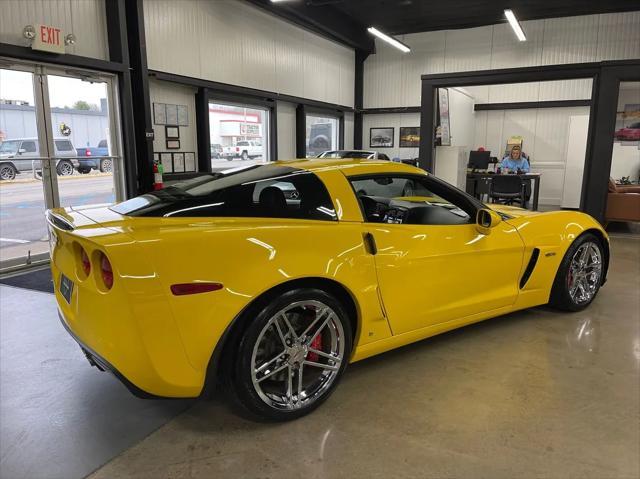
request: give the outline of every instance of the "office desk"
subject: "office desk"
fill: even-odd
[[[481,200],[483,194],[489,194],[490,187],[492,178],[499,175],[487,173],[467,173],[466,188],[467,193],[468,193]],[[540,180],[540,173],[517,174],[522,180],[533,180],[534,182],[532,196],[533,196],[531,204],[532,210],[536,211],[538,207]]]

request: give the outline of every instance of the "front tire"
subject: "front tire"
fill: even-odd
[[[0,165],[0,180],[6,180],[10,181],[15,179],[17,174],[17,169],[11,164],[2,164],[4,165]]]
[[[244,151],[243,151],[241,155],[241,159],[244,161],[248,160],[249,158],[248,152]]]
[[[247,327],[240,339],[235,360],[231,364],[230,388],[235,401],[254,417],[272,421],[283,421],[295,419],[308,414],[323,403],[335,389],[348,363],[352,345],[352,331],[349,317],[341,303],[329,294],[319,289],[304,288],[289,291],[274,299],[254,317],[255,312],[247,311],[252,317],[247,319]]]
[[[551,293],[550,305],[565,311],[579,311],[585,309],[594,299],[602,285],[604,261],[604,250],[601,240],[595,235],[591,233],[586,233],[577,238],[567,251],[558,269]]]

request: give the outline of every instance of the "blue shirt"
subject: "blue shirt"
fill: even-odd
[[[530,168],[528,160],[524,155],[521,155],[520,159],[516,160],[512,159],[510,156],[506,156],[502,159],[500,167],[503,168],[507,168],[511,171],[516,171],[519,169],[527,174],[529,172]]]

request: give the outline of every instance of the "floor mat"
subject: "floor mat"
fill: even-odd
[[[0,278],[0,284],[39,291],[49,293],[53,293],[54,291],[50,267],[38,270],[22,273],[4,278]]]

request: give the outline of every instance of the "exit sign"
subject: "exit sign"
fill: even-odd
[[[64,34],[62,30],[54,26],[44,25],[35,25],[35,36],[32,43],[32,49],[54,53],[65,54]]]

